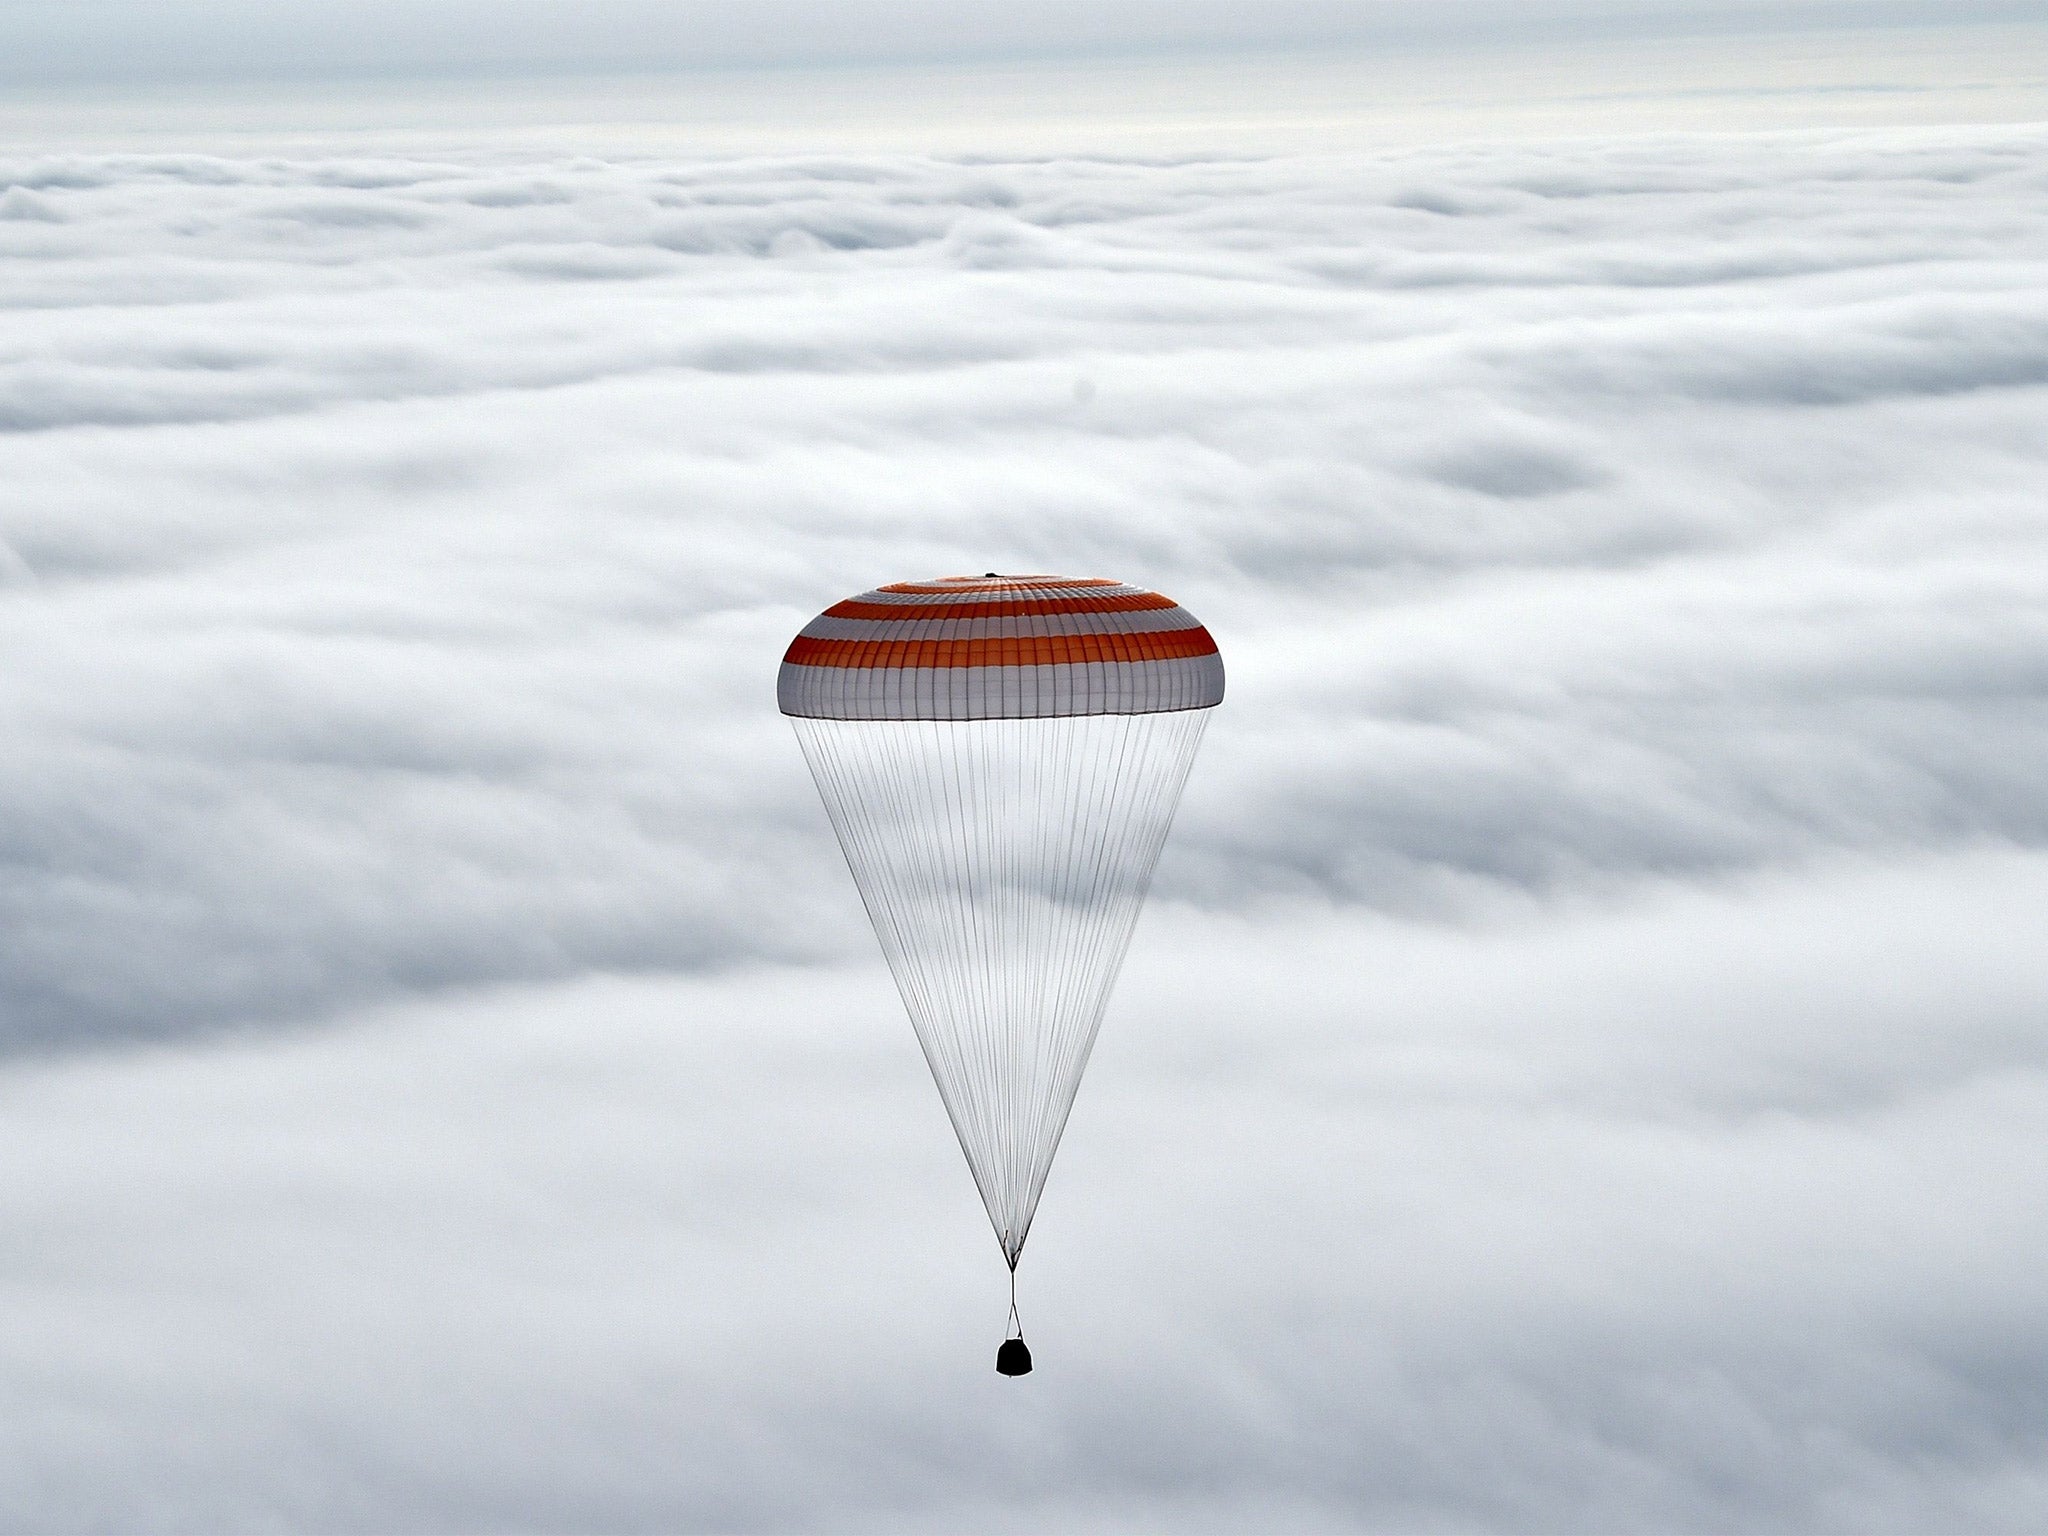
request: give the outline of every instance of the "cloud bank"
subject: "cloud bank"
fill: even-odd
[[[0,722],[0,1015],[9,1231],[0,1389],[25,1436],[0,1501],[18,1528],[1021,1528],[2036,1529],[2048,1511],[2039,1139],[2048,1119],[2037,913],[2048,884],[2048,550],[2040,513],[2048,375],[2048,136],[2000,131],[1656,140],[1263,161],[51,157],[0,166]],[[1165,589],[1217,632],[1232,675],[1027,1263],[1049,1361],[1025,1397],[988,1374],[996,1262],[772,693],[781,645],[819,607],[880,580],[985,568],[1099,572]]]

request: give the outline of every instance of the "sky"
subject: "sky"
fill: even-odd
[[[14,36],[0,78],[16,82],[357,77],[426,72],[454,74],[827,66],[1215,52],[1229,58],[1250,51],[1406,47],[1459,51],[1480,43],[1603,42],[1890,27],[1944,29],[1975,24],[2041,22],[2040,6],[2027,0],[1407,0],[1267,0],[1256,7],[1220,0],[1045,0],[1025,7],[993,0],[759,0],[744,6],[696,0],[311,0],[285,9],[256,0],[0,0],[0,17]]]
[[[0,144],[31,154],[59,148],[342,153],[379,143],[395,149],[680,155],[881,151],[912,154],[1231,155],[1324,152],[1585,135],[2042,121],[2048,113],[2048,14],[2038,0],[1374,0],[1045,0],[1027,7],[988,0],[776,0],[738,6],[699,0],[308,0],[285,8],[242,0],[0,0]]]
[[[2048,897],[2048,121],[2026,7],[1933,19],[1912,6],[1524,11],[1533,36],[1473,38],[1485,8],[1276,7],[1256,37],[1234,7],[1047,9],[1033,37],[970,49],[913,6],[795,44],[735,29],[607,85],[583,43],[512,60],[570,83],[529,99],[465,87],[397,10],[362,12],[359,76],[326,75],[229,7],[0,7],[52,64],[0,102],[0,1000],[0,1529],[27,1531],[1318,1530],[2039,1531],[2048,1521],[2048,989],[2037,916]],[[773,708],[781,649],[818,609],[885,580],[1008,568],[1113,576],[1165,590],[1208,623],[1231,671],[1019,1272],[1036,1373],[998,1379],[1005,1269],[788,727]],[[173,29],[241,50],[217,87],[157,42]],[[538,7],[496,11],[509,60]]]

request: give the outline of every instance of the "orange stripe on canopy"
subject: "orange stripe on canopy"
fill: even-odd
[[[961,577],[940,578],[936,581],[894,583],[877,589],[886,592],[916,594],[939,594],[1012,590],[1020,588],[1085,588],[1123,585],[1111,578],[1071,578],[1052,576],[1004,576],[989,578]]]
[[[1218,647],[1205,627],[1181,630],[1070,636],[1056,635],[932,641],[865,641],[795,638],[784,658],[785,665],[870,669],[948,668],[1061,665],[1165,660],[1216,653]]]
[[[1090,597],[996,600],[970,603],[886,604],[847,599],[826,610],[824,616],[838,619],[905,620],[973,619],[1039,615],[1127,612],[1165,609],[1177,606],[1171,599],[1153,592]]]

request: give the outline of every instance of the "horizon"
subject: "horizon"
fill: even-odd
[[[308,148],[375,141],[473,144],[516,131],[626,151],[739,153],[935,148],[942,153],[1061,151],[1327,153],[1530,135],[1561,138],[1648,132],[1761,132],[2038,121],[2048,115],[2048,17],[1998,2],[1957,8],[1851,0],[1780,10],[1741,4],[1671,3],[1617,28],[1605,5],[1512,7],[1523,23],[1472,36],[1473,18],[1499,8],[1464,0],[1422,25],[1334,28],[1335,39],[1317,46],[1279,28],[1237,40],[1194,44],[1165,27],[1089,50],[1051,27],[1038,48],[939,57],[852,50],[693,60],[657,46],[631,61],[516,54],[460,71],[389,39],[383,64],[375,63],[375,18],[351,65],[306,73],[275,57],[210,77],[184,69],[63,73],[27,39],[13,38],[14,75],[0,74],[0,147],[102,147],[165,140],[233,148],[296,141]],[[466,9],[546,10],[539,0],[478,0]],[[208,6],[151,6],[159,21]],[[61,27],[43,53],[61,54]],[[1383,8],[1414,19],[1412,3]],[[18,16],[49,8],[16,3]],[[1543,25],[1548,12],[1575,23]]]

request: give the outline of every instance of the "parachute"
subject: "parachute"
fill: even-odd
[[[1011,1273],[1011,1327],[997,1369],[1012,1376],[1031,1370],[1015,1305],[1015,1270],[1210,710],[1223,698],[1223,664],[1212,636],[1186,611],[1158,593],[1109,580],[990,575],[888,585],[836,604],[803,629],[787,650],[777,685],[969,1166]]]

